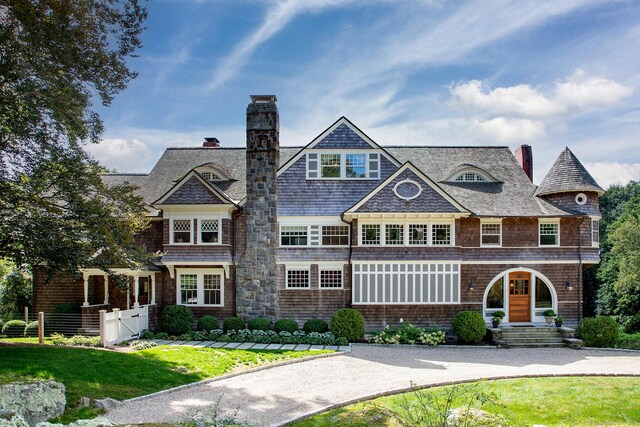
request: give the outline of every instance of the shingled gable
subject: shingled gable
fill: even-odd
[[[535,194],[537,196],[542,196],[551,194],[567,192],[590,191],[596,192],[600,195],[604,194],[604,191],[598,184],[568,147],[566,147],[558,157],[538,188]]]
[[[152,204],[155,205],[198,205],[205,204],[234,205],[233,201],[211,183],[200,176],[195,170],[192,170],[183,177],[169,190],[161,197]]]
[[[349,120],[343,116],[335,122],[281,166],[278,172],[278,176],[288,169],[292,165],[310,149],[325,149],[327,150],[336,149],[366,150],[371,149],[381,150],[384,154],[397,168],[401,163],[369,137]]]
[[[432,180],[420,171],[410,162],[406,162],[393,174],[346,212],[344,214],[371,213],[435,213],[439,214],[448,213],[467,215],[471,213],[448,194]]]

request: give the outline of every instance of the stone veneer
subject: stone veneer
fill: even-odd
[[[247,108],[246,196],[246,201],[243,207],[245,215],[246,248],[238,263],[237,277],[236,310],[238,315],[247,319],[258,317],[264,317],[274,320],[277,315],[276,267],[277,229],[277,171],[279,163],[279,119],[275,96],[252,96],[252,101]]]

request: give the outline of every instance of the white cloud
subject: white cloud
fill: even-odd
[[[543,122],[534,120],[524,119],[509,119],[502,117],[498,117],[487,120],[474,120],[471,125],[472,129],[484,134],[493,139],[495,143],[506,144],[521,143],[530,143],[539,140],[545,136],[545,126]]]
[[[640,163],[603,162],[597,162],[593,163],[586,163],[585,165],[590,173],[600,186],[606,189],[610,186],[615,184],[622,185],[626,185],[630,180],[640,181]]]
[[[138,139],[134,138],[131,139],[119,138],[113,139],[104,139],[98,144],[89,144],[84,149],[100,162],[104,167],[121,172],[144,172],[139,168],[150,161],[151,151],[147,145]]]
[[[600,77],[589,77],[584,71],[579,69],[564,83],[557,84],[555,90],[555,102],[559,105],[563,106],[566,112],[573,112],[584,111],[612,106],[616,104],[633,93],[633,89],[613,81]]]

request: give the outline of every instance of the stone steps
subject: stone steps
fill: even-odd
[[[569,328],[543,327],[506,327],[501,328],[489,329],[492,333],[494,343],[501,348],[556,348],[563,347],[580,348],[583,342],[574,338],[574,330]]]

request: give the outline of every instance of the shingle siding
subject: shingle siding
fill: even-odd
[[[185,182],[172,194],[162,203],[169,205],[173,204],[177,205],[182,204],[190,205],[209,204],[224,204],[225,202],[218,197],[197,178],[195,177],[191,177]]]
[[[373,148],[371,145],[345,124],[341,124],[313,147],[316,149],[369,149]]]

